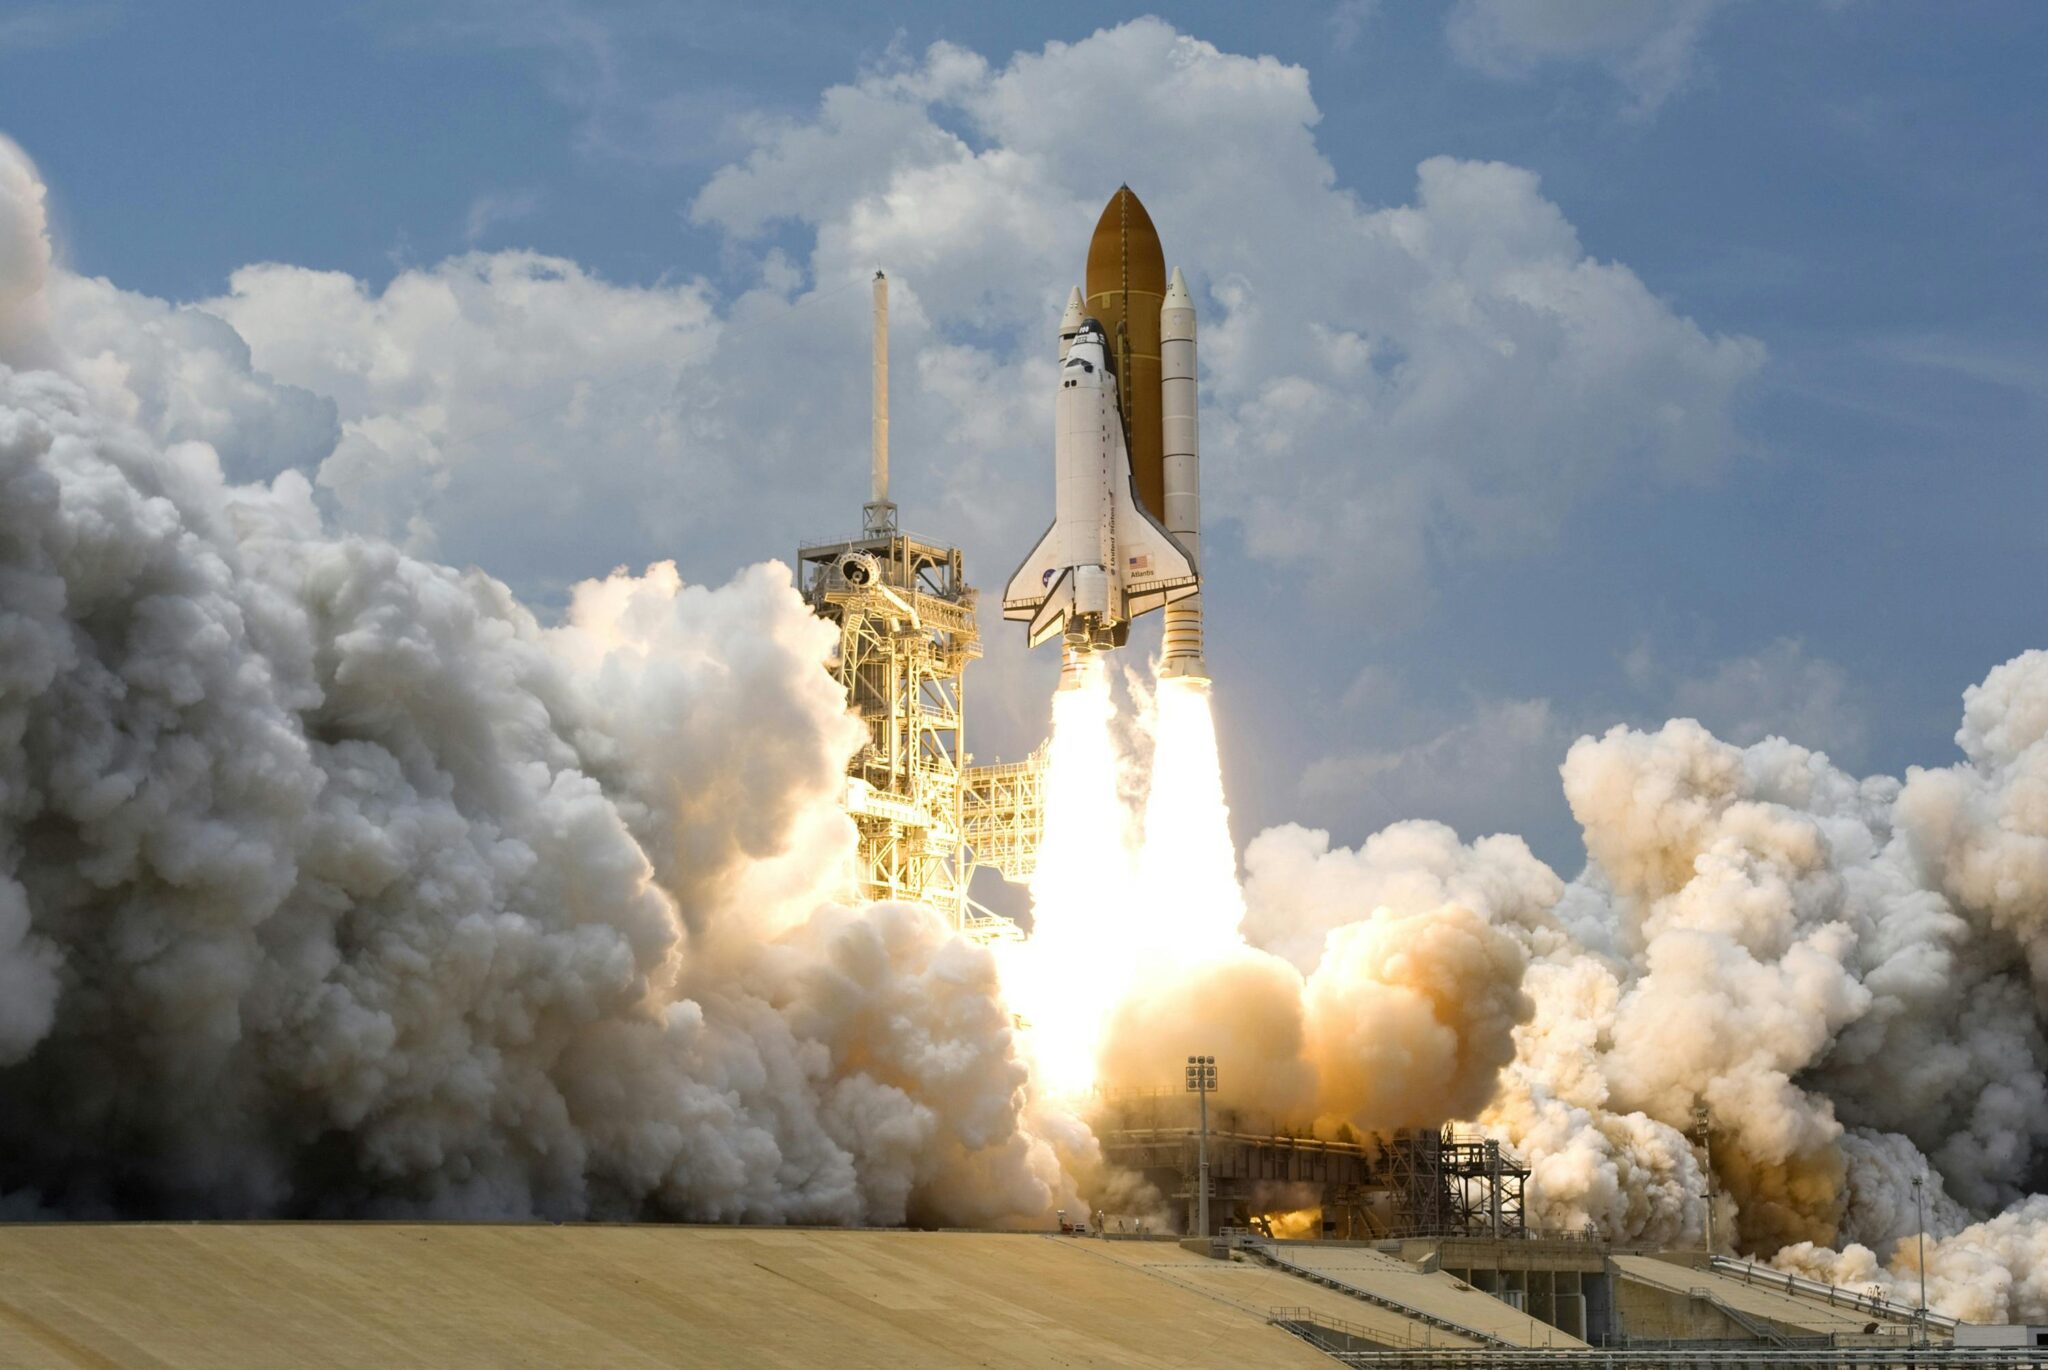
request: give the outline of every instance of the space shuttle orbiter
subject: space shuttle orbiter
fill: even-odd
[[[1142,504],[1127,446],[1116,375],[1110,369],[1108,340],[1100,321],[1085,317],[1074,331],[1059,373],[1055,433],[1055,515],[1053,524],[1010,581],[1004,596],[1005,618],[1029,621],[1029,644],[1036,646],[1057,634],[1077,654],[1124,645],[1132,618],[1198,593],[1199,577],[1192,554]]]
[[[1062,319],[1055,455],[1056,515],[1053,527],[1012,579],[1004,598],[1005,617],[1028,621],[1033,646],[1059,633],[1071,665],[1078,654],[1124,644],[1132,617],[1165,606],[1160,675],[1204,679],[1202,600],[1199,592],[1200,520],[1195,308],[1181,271],[1168,272],[1158,234],[1137,196],[1125,185],[1110,198],[1095,227],[1086,260],[1086,293],[1075,289]],[[1085,334],[1089,342],[1080,367],[1071,364]]]

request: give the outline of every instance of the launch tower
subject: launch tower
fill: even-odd
[[[856,866],[847,898],[860,902],[894,900],[928,904],[969,936],[988,939],[1018,936],[1014,924],[971,903],[966,893],[973,858],[965,842],[966,761],[963,731],[965,666],[981,655],[974,589],[966,583],[960,550],[900,531],[889,489],[887,342],[887,279],[878,271],[874,280],[874,413],[871,443],[872,487],[859,537],[801,545],[798,551],[800,592],[816,612],[839,627],[840,639],[831,667],[846,691],[849,707],[865,724],[868,737],[850,762],[843,804],[859,830]]]

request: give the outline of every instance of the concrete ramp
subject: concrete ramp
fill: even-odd
[[[0,1226],[0,1367],[300,1367],[721,1366],[897,1370],[910,1365],[1286,1368],[1325,1370],[1331,1362],[1253,1308],[1237,1306],[1099,1255],[1103,1241],[1028,1235],[625,1226],[285,1224]]]
[[[1410,1316],[1483,1344],[1527,1347],[1584,1348],[1585,1343],[1446,1273],[1421,1271],[1396,1257],[1367,1247],[1310,1242],[1259,1242],[1255,1248],[1280,1267],[1358,1300],[1407,1311]]]
[[[1953,1336],[1959,1320],[1935,1310],[1923,1310],[1867,1292],[1833,1285],[1747,1261],[1716,1255],[1704,1268],[1741,1283],[1783,1293],[1805,1304],[1819,1304],[1848,1316],[1917,1330],[1923,1323],[1936,1338]]]
[[[1333,1290],[1239,1253],[1239,1259],[1219,1260],[1192,1252],[1175,1243],[1104,1242],[1088,1244],[1104,1258],[1144,1272],[1151,1277],[1271,1320],[1286,1309],[1289,1322],[1305,1322],[1387,1349],[1475,1349],[1485,1344],[1482,1340],[1448,1331],[1402,1312]]]
[[[1907,1326],[1854,1307],[1837,1307],[1709,1270],[1651,1256],[1615,1254],[1610,1262],[1619,1278],[1672,1296],[1709,1302],[1728,1315],[1732,1322],[1762,1339],[1796,1344],[1802,1340],[1832,1337],[1838,1345],[1905,1343]]]

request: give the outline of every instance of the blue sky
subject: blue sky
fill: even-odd
[[[254,348],[239,364],[318,409],[302,430],[272,416],[236,422],[283,439],[248,472],[319,471],[336,514],[503,576],[545,612],[573,578],[664,555],[704,581],[857,517],[865,356],[855,262],[888,266],[907,294],[897,378],[911,517],[965,544],[974,580],[993,590],[1045,520],[1035,369],[1096,203],[1130,179],[1220,328],[1204,359],[1214,665],[1239,832],[1294,818],[1353,842],[1395,817],[1442,816],[1466,834],[1514,829],[1562,867],[1579,860],[1554,768],[1580,732],[1690,712],[1736,741],[1779,730],[1864,773],[1950,761],[1961,690],[2041,637],[2048,225],[2048,11],[2037,5],[1563,0],[1281,7],[622,5],[16,5],[0,15],[0,125],[41,167],[67,268],[125,293],[71,310],[108,338],[151,297],[222,317]],[[566,263],[607,339],[530,339],[449,379],[434,349],[455,345],[393,299],[409,281],[480,301],[476,337],[542,317],[472,256],[528,249]],[[983,755],[1027,745],[1041,721],[1048,666],[1006,646],[982,666]],[[1440,408],[1416,368],[1611,328],[1592,379],[1571,363],[1487,373]],[[1352,393],[1323,343],[1354,330],[1390,390]],[[1432,267],[1408,280],[1401,215],[1356,228],[1347,217],[1422,205]],[[504,395],[612,412],[520,446],[532,412]],[[816,165],[788,160],[833,124],[835,87],[871,109]],[[351,358],[396,349],[407,375],[354,392]],[[1426,206],[1417,166],[1443,156],[1482,170],[1446,180]],[[1349,314],[1260,313],[1317,296],[1325,275]],[[313,273],[345,273],[370,310],[336,299]],[[1494,331],[1460,331],[1474,290]],[[1523,300],[1529,264],[1550,263],[1537,299]],[[1550,322],[1518,335],[1524,304]]]

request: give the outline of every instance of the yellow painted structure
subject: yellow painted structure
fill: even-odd
[[[0,1227],[0,1365],[29,1367],[524,1366],[729,1366],[897,1370],[907,1366],[1326,1367],[1330,1362],[1284,1331],[1266,1325],[1258,1297],[1235,1301],[1104,1255],[1120,1243],[1033,1235],[635,1226],[280,1224],[25,1225]]]

